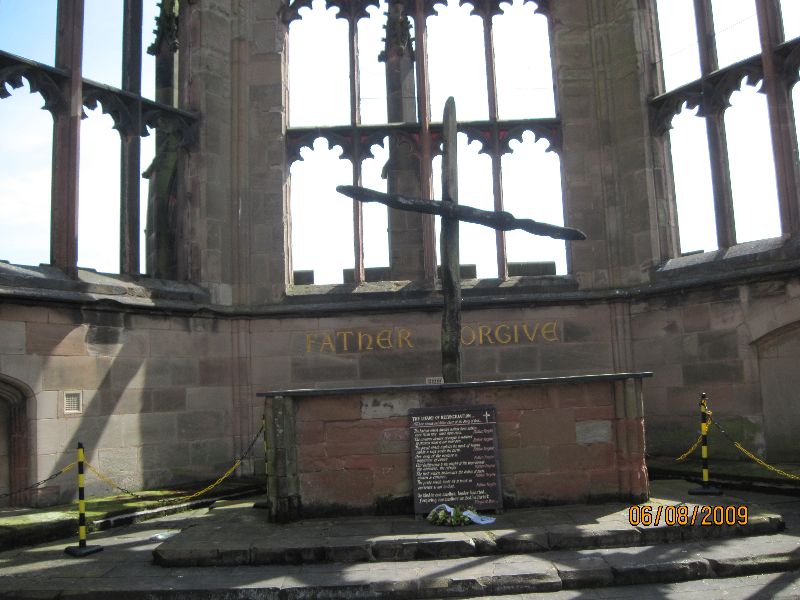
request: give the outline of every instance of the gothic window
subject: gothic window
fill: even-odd
[[[384,280],[433,280],[436,276],[438,223],[432,217],[354,203],[334,191],[335,184],[351,184],[428,199],[439,197],[441,115],[446,97],[454,96],[458,108],[460,203],[490,210],[509,210],[518,215],[563,225],[559,159],[561,128],[557,114],[549,44],[548,3],[544,0],[476,0],[460,3],[456,0],[294,0],[286,3],[282,16],[289,32],[289,125],[287,143],[291,177],[292,233],[294,283],[330,283]],[[564,242],[540,245],[538,240],[521,243],[517,236],[465,224],[461,228],[462,277],[506,277],[515,275],[567,273]]]
[[[655,135],[669,135],[681,249],[684,253],[727,248],[740,243],[800,232],[800,213],[797,138],[792,88],[797,81],[800,62],[800,39],[791,24],[797,21],[797,2],[773,0],[656,0],[656,7],[661,46],[660,70],[663,75],[664,91],[651,100],[652,125]]]
[[[17,142],[6,147],[27,151],[20,140],[45,139],[51,152],[45,168],[41,159],[15,171],[15,160],[1,160],[4,185],[0,190],[4,215],[14,215],[7,207],[35,205],[36,224],[18,221],[22,233],[37,235],[39,254],[16,254],[14,237],[0,236],[0,258],[32,264],[49,263],[73,275],[79,266],[132,275],[144,272],[144,228],[147,212],[148,236],[173,237],[160,215],[168,206],[152,197],[148,208],[148,187],[158,196],[166,179],[165,172],[174,167],[170,150],[191,142],[196,115],[175,108],[173,96],[172,68],[160,69],[161,79],[154,74],[157,61],[172,64],[177,46],[177,0],[125,0],[110,3],[106,0],[10,0],[0,3],[0,100],[13,95],[12,104],[20,95],[17,89],[32,91],[37,104],[50,112],[49,126],[40,127],[40,117],[31,130],[27,119],[15,121],[13,106],[0,105],[3,134]],[[155,240],[146,272],[163,277],[174,276],[175,258]],[[38,185],[22,185],[35,172]],[[161,159],[150,163],[155,153],[157,141]],[[141,178],[146,169],[150,182]]]

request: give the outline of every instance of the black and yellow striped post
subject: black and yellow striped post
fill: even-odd
[[[79,542],[77,546],[72,546],[65,548],[65,553],[74,557],[83,557],[103,550],[103,546],[95,545],[89,546],[86,542],[86,528],[85,484],[85,473],[84,469],[85,461],[85,453],[82,443],[79,443],[77,453],[78,479],[78,500],[79,522]]]
[[[699,402],[701,413],[701,448],[702,470],[702,483],[701,487],[688,490],[688,493],[692,495],[721,495],[721,489],[709,485],[708,450],[708,429],[711,412],[708,408],[707,397],[706,393],[701,393]]]

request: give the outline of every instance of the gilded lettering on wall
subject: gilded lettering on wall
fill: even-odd
[[[374,330],[355,329],[309,332],[305,334],[305,353],[359,353],[386,350],[415,350],[414,335],[412,329],[403,327],[393,327]],[[461,342],[464,347],[476,346],[502,345],[562,342],[560,322],[556,320],[551,321],[507,322],[491,324],[464,324],[461,330]]]

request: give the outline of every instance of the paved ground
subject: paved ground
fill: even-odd
[[[508,596],[483,596],[490,600],[605,600],[613,599],[629,600],[715,600],[719,599],[740,600],[800,599],[800,571],[782,573],[721,579],[702,580],[667,584],[657,584],[602,588],[594,590],[577,590],[546,593],[523,594]]]
[[[718,558],[722,563],[745,552],[745,556],[781,555],[800,558],[800,498],[736,492],[739,500],[783,514],[788,528],[783,534],[718,541],[693,542],[667,546],[586,550],[558,555],[552,552],[534,555],[480,556],[422,561],[214,567],[161,567],[153,564],[152,551],[180,531],[219,526],[213,511],[202,509],[91,535],[89,543],[103,545],[104,551],[79,560],[64,555],[64,546],[75,544],[75,539],[0,553],[0,598],[112,598],[120,600],[127,598],[312,598],[315,589],[320,596],[344,598],[394,596],[416,597],[421,581],[431,585],[423,593],[434,598],[437,584],[443,597],[456,595],[460,585],[467,594],[491,597],[493,582],[503,581],[510,591],[524,561],[529,578],[518,580],[529,588],[532,581],[543,591],[556,588],[556,579],[578,560],[586,568],[600,560],[616,564],[618,571],[643,560],[660,565],[667,556],[677,565],[702,564],[693,558],[701,551]],[[579,598],[800,598],[800,570],[772,574],[638,586],[610,587],[501,597],[505,598],[545,598],[556,600]],[[667,501],[681,496],[689,486],[681,482],[655,483],[655,492]],[[216,530],[219,541],[235,542],[243,530],[223,527]],[[686,576],[686,569],[674,572],[676,577]]]

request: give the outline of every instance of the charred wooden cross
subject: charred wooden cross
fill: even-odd
[[[459,271],[459,221],[470,222],[505,231],[519,229],[532,234],[567,240],[585,240],[585,235],[577,229],[552,225],[528,219],[519,219],[504,211],[488,211],[458,205],[456,126],[455,100],[451,96],[445,103],[442,138],[443,149],[442,158],[442,201],[428,200],[384,193],[356,186],[337,186],[337,191],[360,202],[379,202],[395,209],[438,215],[442,216],[440,242],[442,267],[442,290],[444,301],[441,338],[443,379],[447,383],[461,382],[461,361],[460,344],[461,316],[460,312],[461,290]]]

